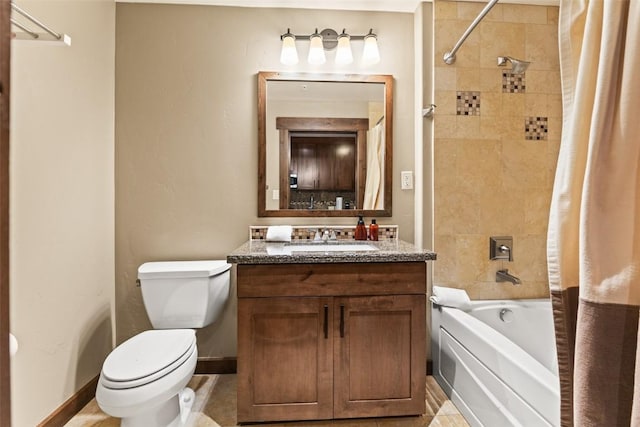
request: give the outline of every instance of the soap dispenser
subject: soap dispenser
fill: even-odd
[[[367,233],[364,221],[362,215],[360,215],[355,230],[355,240],[367,240]]]
[[[372,219],[371,223],[369,227],[369,239],[372,241],[378,241],[378,233],[379,227],[376,222],[376,219]]]

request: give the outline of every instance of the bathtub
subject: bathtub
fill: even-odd
[[[560,410],[559,383],[552,313],[549,300],[494,300],[488,301],[472,301],[471,308],[466,311],[432,304],[432,345],[433,375],[446,393],[472,426],[498,427],[521,426],[525,427],[546,426],[560,426]]]

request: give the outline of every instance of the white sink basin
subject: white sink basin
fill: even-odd
[[[319,244],[317,245],[313,244],[310,245],[289,245],[284,247],[293,252],[343,252],[366,251],[373,251],[379,249],[369,244]]]
[[[271,255],[289,255],[297,253],[303,253],[318,252],[322,253],[333,252],[349,252],[372,251],[378,250],[378,248],[372,245],[365,243],[341,244],[329,244],[323,243],[313,244],[309,244],[271,245],[267,245],[267,253]]]

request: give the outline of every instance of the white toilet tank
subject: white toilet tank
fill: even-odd
[[[219,317],[229,296],[230,280],[230,264],[223,260],[211,261],[184,261],[150,262],[142,264],[138,270],[138,277],[140,281],[143,299],[146,310],[154,329],[202,328],[214,322]]]

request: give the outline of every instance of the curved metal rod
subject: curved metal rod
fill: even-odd
[[[48,27],[43,23],[16,5],[15,3],[11,2],[11,8],[17,12],[48,33],[55,38],[59,40],[62,38],[62,35],[56,32]],[[13,24],[24,30],[24,26],[22,26],[13,22]],[[31,34],[33,32],[25,31]]]
[[[464,33],[460,39],[456,44],[451,51],[445,53],[443,59],[446,64],[450,65],[454,63],[456,58],[456,53],[462,45],[466,39],[484,17],[499,0],[490,0],[488,4],[484,8]]]
[[[39,39],[39,34],[36,33],[32,31],[13,18],[10,19],[10,20],[12,24],[19,28],[23,31],[28,34],[35,39]]]

